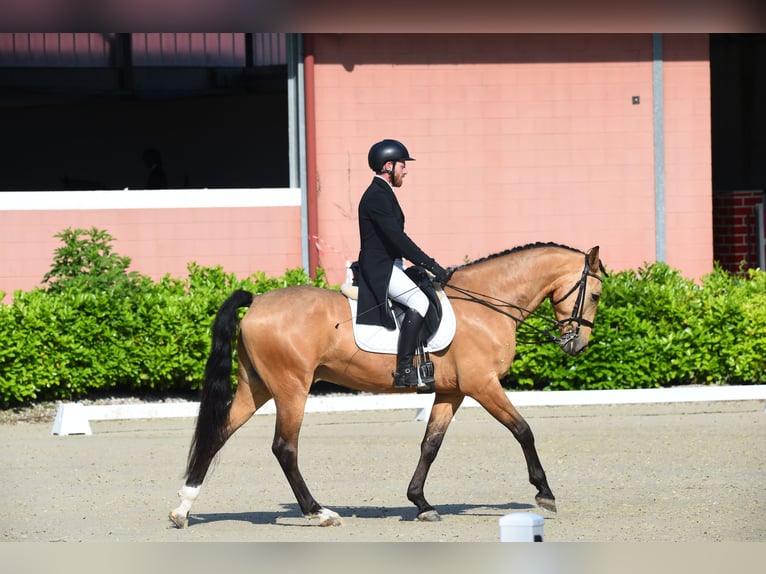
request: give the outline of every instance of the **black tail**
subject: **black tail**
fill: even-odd
[[[195,431],[191,444],[187,462],[186,476],[188,485],[195,486],[201,484],[214,457],[226,440],[226,427],[231,400],[232,388],[232,342],[239,324],[238,308],[250,306],[254,297],[253,293],[238,289],[222,304],[216,316],[212,330],[212,346],[206,365],[204,381]]]

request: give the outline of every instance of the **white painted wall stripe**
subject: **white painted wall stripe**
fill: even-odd
[[[0,211],[108,210],[131,209],[155,209],[266,207],[301,206],[301,188],[274,188],[206,189],[169,189],[155,190],[135,189],[79,191],[21,191],[0,193]]]

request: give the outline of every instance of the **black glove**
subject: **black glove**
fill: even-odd
[[[453,273],[455,269],[446,270],[439,265],[438,263],[434,263],[432,270],[432,274],[433,273],[435,277],[434,281],[439,283],[443,286],[447,284]]]

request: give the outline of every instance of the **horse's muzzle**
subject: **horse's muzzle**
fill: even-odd
[[[579,354],[583,351],[588,347],[588,340],[583,338],[579,335],[577,336],[560,342],[559,345],[562,350],[569,355],[574,356]]]

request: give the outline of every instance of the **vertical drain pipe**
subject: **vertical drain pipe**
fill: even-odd
[[[287,34],[288,96],[289,165],[289,182],[290,188],[300,187],[301,265],[305,272],[309,274],[309,263],[308,256],[309,242],[307,208],[306,170],[305,157],[305,109],[303,79],[302,43],[300,34]]]
[[[316,127],[315,104],[314,57],[314,43],[311,34],[305,34],[303,45],[305,111],[304,115],[305,135],[306,199],[308,242],[304,244],[308,252],[308,262],[310,276],[315,278],[318,264],[318,253],[313,239],[318,237],[318,200],[316,154]]]
[[[300,217],[302,267],[309,276],[315,277],[318,257],[314,239],[318,234],[317,214],[316,151],[314,97],[313,45],[309,38],[301,34],[288,34],[288,111],[290,188],[300,187],[301,194]]]
[[[655,227],[656,261],[661,262],[666,262],[666,222],[665,199],[665,159],[664,122],[664,91],[663,68],[663,35],[655,32],[652,36],[652,51],[653,55],[652,72],[653,97],[654,169],[655,215]]]

